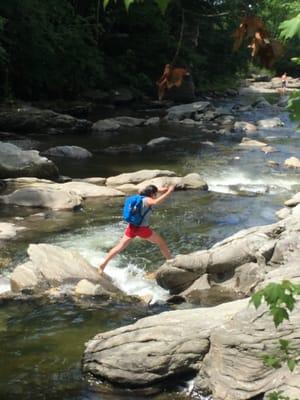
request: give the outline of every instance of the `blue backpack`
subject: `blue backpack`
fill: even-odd
[[[138,195],[134,195],[127,198],[126,199],[124,203],[123,212],[123,219],[127,222],[133,225],[137,226],[141,225],[142,222],[146,214],[150,211],[151,207],[147,208],[147,209],[142,215],[143,204],[143,200],[145,196]]]

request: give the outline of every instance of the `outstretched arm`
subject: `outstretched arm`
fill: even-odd
[[[165,189],[160,189],[159,192],[164,192],[164,193],[160,195],[160,196],[156,198],[148,197],[147,200],[147,204],[148,206],[157,205],[161,203],[174,191],[175,187],[175,186],[172,185]]]

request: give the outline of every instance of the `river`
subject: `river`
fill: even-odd
[[[55,159],[61,174],[75,178],[98,176],[105,177],[141,169],[167,169],[175,171],[179,176],[196,171],[208,183],[209,191],[177,191],[153,214],[153,227],[165,237],[173,254],[185,253],[206,248],[240,230],[252,226],[269,224],[277,220],[275,212],[283,207],[283,202],[300,189],[299,173],[282,167],[284,160],[299,154],[300,142],[295,123],[290,121],[287,113],[283,111],[278,115],[267,108],[253,110],[239,114],[238,119],[249,121],[278,116],[285,122],[284,127],[260,130],[254,138],[267,142],[279,151],[267,154],[256,148],[243,148],[231,138],[214,138],[197,128],[167,125],[127,130],[120,135],[108,136],[48,136],[42,139],[38,136],[15,143],[25,148],[36,148],[42,151],[52,146],[61,144],[82,146],[94,153],[94,158],[79,162]],[[150,307],[140,307],[124,304],[102,302],[95,306],[81,306],[68,302],[53,303],[33,301],[28,304],[11,304],[0,308],[0,392],[5,399],[64,399],[115,400],[119,399],[144,400],[146,396],[124,392],[111,392],[102,384],[96,390],[81,376],[80,362],[85,342],[97,333],[115,328],[133,322],[141,317],[176,307],[163,304],[168,294],[145,276],[145,272],[157,269],[163,263],[158,249],[148,243],[136,240],[125,252],[109,263],[106,270],[120,288],[129,294],[151,295],[153,299]],[[11,260],[10,267],[2,272],[2,277],[8,277],[13,267],[26,259],[26,250],[29,243],[47,242],[79,251],[92,265],[97,266],[109,248],[116,243],[121,236],[125,225],[121,218],[122,200],[107,201],[96,199],[87,201],[84,208],[72,215],[68,212],[47,212],[43,223],[30,221],[30,231],[8,245],[4,252]],[[101,151],[106,146],[134,143],[145,143],[152,138],[166,136],[174,139],[171,146],[163,151],[118,156],[105,154]],[[158,400],[187,399],[188,384],[151,398]],[[32,210],[1,208],[0,219],[28,218]],[[251,104],[253,99],[248,96],[233,101]],[[227,100],[217,105],[232,108],[233,100]],[[276,95],[272,95],[268,100],[277,101]],[[2,279],[2,291],[8,286]],[[278,163],[270,166],[269,159]]]

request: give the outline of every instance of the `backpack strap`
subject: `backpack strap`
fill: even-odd
[[[149,211],[153,209],[151,208],[153,207],[149,206],[142,216],[141,223],[140,221],[139,227],[141,225],[144,219],[144,218]],[[142,196],[144,200],[145,197],[146,196]]]

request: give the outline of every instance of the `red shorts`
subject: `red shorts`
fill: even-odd
[[[134,238],[137,236],[145,239],[148,238],[152,235],[153,231],[149,227],[143,226],[135,226],[131,224],[129,224],[126,229],[125,231],[125,235],[130,238]]]

